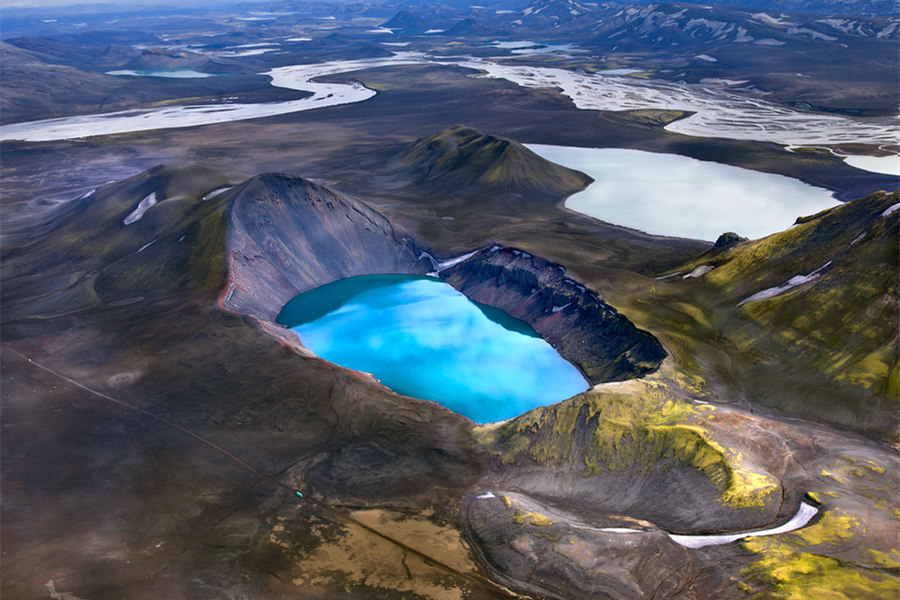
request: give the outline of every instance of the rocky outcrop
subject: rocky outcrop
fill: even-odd
[[[598,297],[597,293],[565,275],[565,267],[516,249],[495,246],[483,250],[464,261],[441,271],[440,277],[474,300],[499,308],[529,323],[566,358],[578,366],[592,383],[621,380],[640,376],[657,369],[666,354],[659,342],[650,334],[637,328],[626,318]]]

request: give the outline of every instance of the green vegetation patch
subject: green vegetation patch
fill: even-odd
[[[855,535],[864,533],[864,526],[857,517],[840,509],[833,509],[824,513],[817,523],[784,535],[748,538],[742,544],[745,549],[759,556],[759,560],[740,572],[745,578],[738,587],[753,597],[792,600],[810,599],[837,600],[848,600],[860,598],[897,598],[900,594],[900,581],[884,569],[896,569],[900,555],[895,549],[890,552],[866,551],[865,556],[872,566],[852,565],[823,554],[851,541]]]
[[[595,476],[607,472],[630,472],[645,473],[669,469],[677,463],[697,469],[721,491],[721,502],[735,508],[762,507],[776,495],[780,485],[773,477],[746,467],[741,453],[725,448],[711,437],[699,419],[716,411],[713,406],[694,404],[676,397],[666,384],[656,381],[634,381],[606,386],[614,391],[591,391],[553,406],[539,408],[508,422],[476,427],[472,433],[478,442],[494,451],[502,462],[513,463],[528,460],[540,463],[551,461],[583,465],[583,476]]]

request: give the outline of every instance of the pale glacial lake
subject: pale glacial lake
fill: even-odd
[[[104,74],[118,76],[140,76],[170,78],[207,78],[217,76],[216,74],[206,73],[190,69],[138,69],[136,70],[124,69],[122,70],[109,71]]]
[[[811,215],[839,204],[828,190],[817,188],[792,178],[675,155],[625,149],[600,149],[528,144],[528,148],[548,160],[586,173],[596,180],[588,188],[569,197],[564,204],[567,208],[613,224],[620,225],[657,235],[691,238],[713,241],[723,232],[732,231],[754,240],[790,227],[798,216]]]
[[[301,294],[287,303],[276,320],[296,332],[305,346],[326,360],[358,371],[369,372],[396,393],[437,402],[479,423],[507,420],[539,406],[552,404],[588,389],[588,383],[574,366],[565,360],[524,321],[516,319],[501,310],[474,303],[443,281],[428,277],[401,275],[374,275],[343,279]]]

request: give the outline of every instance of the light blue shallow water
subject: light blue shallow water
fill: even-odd
[[[349,368],[371,373],[388,387],[401,394],[438,402],[480,424],[509,419],[536,407],[555,403],[585,390],[589,386],[578,370],[564,359],[526,323],[494,308],[478,305],[442,281],[427,277],[396,275],[376,275],[344,279],[297,296],[286,305],[276,320],[296,331],[305,345],[324,359]]]
[[[151,77],[176,78],[205,78],[217,76],[217,74],[206,73],[197,71],[192,69],[183,69],[179,68],[169,69],[162,68],[160,69],[140,69],[134,70],[126,69],[105,72],[108,75],[146,76]]]
[[[722,233],[732,231],[753,240],[787,229],[794,223],[797,217],[811,215],[840,204],[828,190],[814,187],[792,178],[677,155],[616,148],[585,148],[528,144],[529,148],[544,158],[590,175],[595,181],[584,190],[569,197],[564,204],[567,208],[608,222],[659,235],[684,237],[713,241]]]

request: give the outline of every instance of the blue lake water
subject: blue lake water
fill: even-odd
[[[398,275],[370,275],[340,280],[294,297],[282,310],[276,321],[293,329],[307,347],[324,359],[355,370],[371,373],[388,387],[401,394],[434,401],[481,424],[513,418],[533,408],[555,403],[589,388],[580,372],[562,357],[527,324],[498,309],[477,304],[442,281],[429,277]]]

